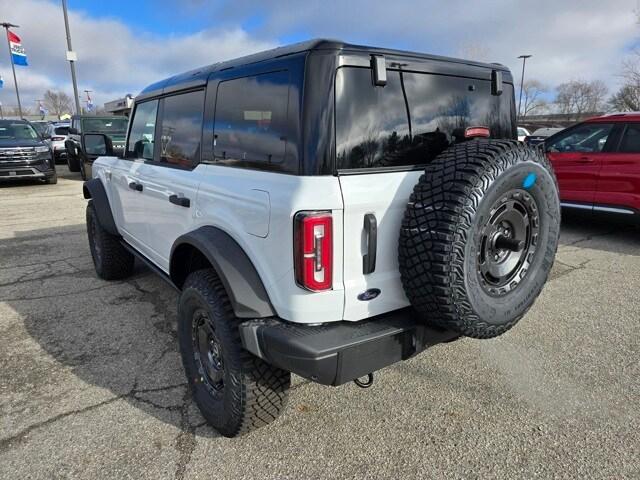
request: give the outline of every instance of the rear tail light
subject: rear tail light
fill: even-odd
[[[487,127],[467,127],[465,131],[465,138],[474,138],[479,137],[486,138],[490,137],[490,129]]]
[[[301,287],[311,291],[331,290],[332,284],[333,245],[332,217],[329,212],[300,212],[295,216],[294,225],[294,258],[296,281]]]

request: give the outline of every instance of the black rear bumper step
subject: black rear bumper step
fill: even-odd
[[[292,323],[276,318],[252,320],[240,324],[240,335],[245,348],[268,363],[294,373],[318,383],[328,385],[340,385],[397,362],[411,357],[431,346],[459,338],[457,333],[428,326],[416,317],[412,309],[406,308],[358,322],[341,321],[319,326],[308,326]]]

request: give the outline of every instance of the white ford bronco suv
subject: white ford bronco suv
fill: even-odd
[[[360,386],[370,386],[374,371],[461,336],[487,339],[504,333],[525,314],[541,291],[554,261],[559,235],[560,207],[555,177],[544,154],[516,141],[513,76],[502,66],[319,39],[204,67],[153,84],[137,95],[128,128],[125,153],[116,158],[107,135],[89,134],[94,150],[103,153],[93,164],[93,178],[84,184],[84,196],[89,199],[86,218],[90,249],[98,276],[106,280],[128,277],[137,257],[178,289],[178,342],[189,384],[203,416],[223,435],[234,436],[275,420],[285,403],[291,372],[324,385],[339,385],[355,379]]]

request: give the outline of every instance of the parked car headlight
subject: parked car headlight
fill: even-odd
[[[49,151],[49,147],[45,146],[36,146],[35,148],[35,152],[38,153],[48,153]]]

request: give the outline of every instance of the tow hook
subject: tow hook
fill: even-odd
[[[369,373],[368,375],[367,373],[367,380],[365,381],[360,380],[360,378],[357,378],[352,381],[359,387],[365,389],[370,387],[373,385],[374,379],[373,373]]]

